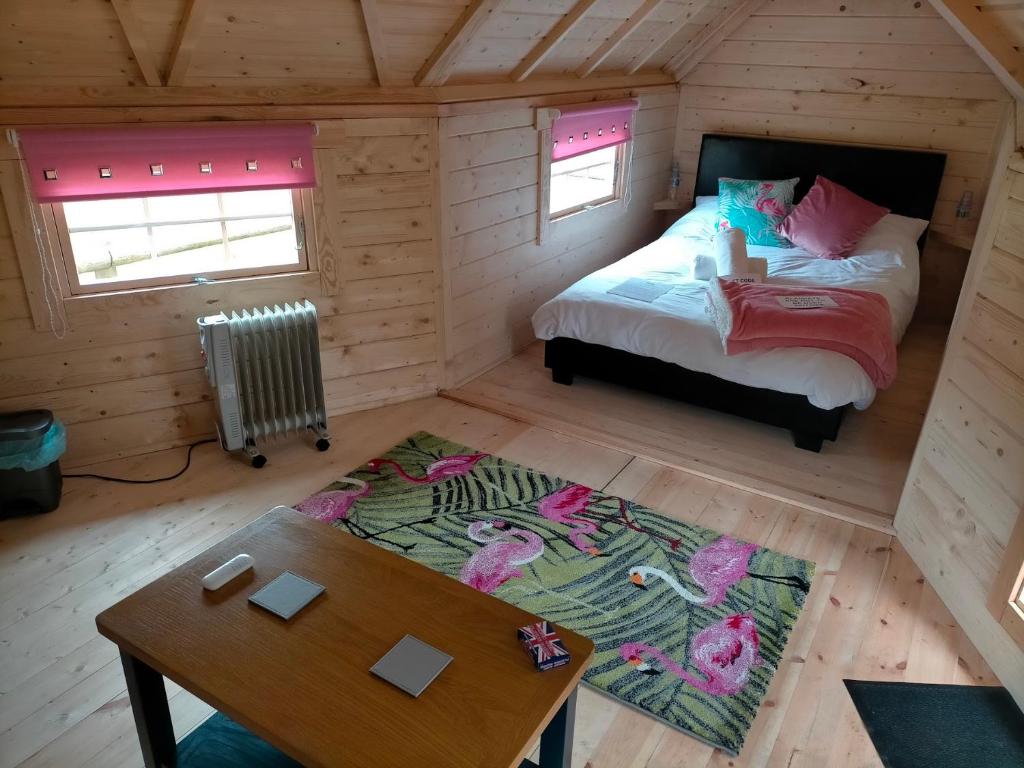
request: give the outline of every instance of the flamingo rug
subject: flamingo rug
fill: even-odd
[[[776,669],[810,585],[814,564],[661,515],[640,505],[473,450],[421,432],[296,506],[299,511],[380,545],[590,638],[596,646],[596,656],[584,679],[590,686],[733,755],[738,753]]]

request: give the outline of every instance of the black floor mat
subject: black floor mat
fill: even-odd
[[[947,685],[843,680],[885,768],[1024,768],[1024,716],[1006,689],[998,687]]]

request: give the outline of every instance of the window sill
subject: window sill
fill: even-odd
[[[625,209],[625,200],[620,197],[593,205],[589,205],[579,209],[559,214],[555,217],[549,217],[549,224],[554,225],[599,210],[605,213],[616,213]]]
[[[115,297],[124,297],[129,298],[157,294],[182,293],[198,289],[231,288],[268,281],[281,280],[290,281],[307,277],[316,282],[320,282],[320,273],[316,270],[303,270],[292,272],[283,272],[261,275],[233,276],[220,279],[212,278],[203,282],[192,282],[150,286],[118,288],[111,286],[111,290],[88,292],[65,297],[64,301],[66,305],[96,299],[109,299]]]

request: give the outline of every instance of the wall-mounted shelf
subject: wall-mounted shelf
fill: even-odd
[[[655,202],[653,206],[654,210],[662,211],[669,210],[683,210],[691,206],[688,200],[678,199],[665,199]]]

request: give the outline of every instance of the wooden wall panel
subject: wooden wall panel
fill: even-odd
[[[195,317],[225,309],[310,298],[321,315],[321,349],[329,410],[333,414],[432,393],[438,386],[437,290],[438,260],[432,213],[431,176],[435,160],[430,138],[437,120],[394,119],[322,121],[316,148],[320,187],[316,195],[316,230],[322,267],[332,261],[336,273],[327,295],[322,295],[320,276],[307,274],[171,288],[160,291],[66,300],[69,330],[63,339],[33,329],[4,206],[0,205],[0,410],[45,407],[54,410],[69,427],[68,466],[179,445],[213,433],[212,407],[199,353]]]
[[[534,340],[529,318],[537,307],[577,279],[621,257],[657,237],[660,222],[651,208],[664,193],[672,152],[678,95],[670,89],[641,95],[633,150],[630,203],[622,212],[600,207],[553,223],[543,245],[537,246],[537,166],[538,138],[530,108],[442,119],[445,215],[444,268],[446,385],[453,386],[492,366]]]
[[[712,131],[935,150],[948,153],[947,171],[933,223],[935,231],[964,236],[969,243],[983,204],[995,139],[1010,98],[997,79],[928,4],[910,1],[833,3],[828,0],[773,0],[756,13],[683,79],[676,151],[684,173],[683,189],[692,184],[701,134]],[[973,192],[975,203],[970,221],[956,222],[955,207],[964,191]]]
[[[988,603],[1013,530],[1024,509],[1024,358],[1024,281],[1024,243],[1018,235],[1024,230],[1024,158],[1017,153],[998,173],[972,258],[943,363],[895,521],[899,537],[950,610],[1017,701],[1024,707],[1024,653],[989,612]]]

